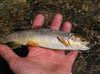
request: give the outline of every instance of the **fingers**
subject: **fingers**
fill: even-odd
[[[15,59],[19,57],[8,47],[8,46],[0,44],[0,56],[1,56],[9,63],[13,61]]]
[[[63,25],[62,30],[64,32],[70,32],[72,27],[71,23],[67,22],[66,21]],[[57,51],[57,53],[61,54],[65,54],[65,52],[63,51]]]
[[[41,28],[43,26],[44,20],[44,16],[42,14],[38,14],[32,22],[32,28]],[[29,49],[28,49],[29,51],[31,50]]]
[[[58,13],[55,15],[50,27],[52,30],[58,30],[59,29],[62,22],[62,15]]]
[[[39,28],[43,25],[44,21],[44,16],[42,14],[38,14],[34,20],[32,22],[32,28]]]
[[[65,32],[70,32],[72,28],[72,27],[71,23],[67,22],[66,21],[63,25],[62,30]]]
[[[59,30],[60,27],[62,22],[62,15],[58,13],[55,15],[50,27],[52,30]],[[64,54],[64,51],[56,51],[56,53],[60,54]]]
[[[69,67],[72,67],[73,64],[79,52],[80,51],[72,51],[67,54],[65,59],[66,59],[69,64]]]
[[[72,27],[71,23],[67,22],[66,22],[63,24],[62,31],[66,32],[70,32]],[[65,54],[65,52],[63,51],[56,51],[60,54]]]

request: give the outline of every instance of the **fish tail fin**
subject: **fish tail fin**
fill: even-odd
[[[0,44],[8,45],[11,49],[14,49],[20,46],[20,45],[13,41],[9,41],[9,40],[6,35],[1,35],[0,33]]]
[[[7,39],[6,35],[1,35],[0,33],[0,43],[5,44],[7,42],[8,42],[9,39]]]

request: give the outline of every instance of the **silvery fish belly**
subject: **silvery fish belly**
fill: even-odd
[[[25,45],[33,46],[37,46],[45,48],[55,49],[60,50],[87,50],[90,48],[86,45],[90,43],[84,40],[82,40],[82,38],[78,36],[71,33],[67,33],[60,31],[54,31],[47,29],[39,29],[37,30],[30,30],[20,31],[13,33],[12,33],[7,36],[6,35],[6,40],[3,41],[3,43],[14,42],[18,44]]]

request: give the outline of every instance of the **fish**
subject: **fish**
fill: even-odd
[[[12,33],[5,36],[5,37],[3,36],[0,41],[0,43],[9,44],[13,44],[11,45],[15,44],[15,48],[17,45],[25,45],[35,47],[39,46],[37,47],[39,47],[51,49],[58,50],[86,50],[90,49],[88,46],[89,42],[84,38],[78,35],[73,33],[69,33],[55,30],[45,29],[33,29],[29,30],[23,30],[15,32]]]

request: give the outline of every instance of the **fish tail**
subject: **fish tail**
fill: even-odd
[[[6,36],[5,35],[1,35],[0,33],[0,43],[2,44],[6,44],[4,43],[8,42],[8,40]]]

